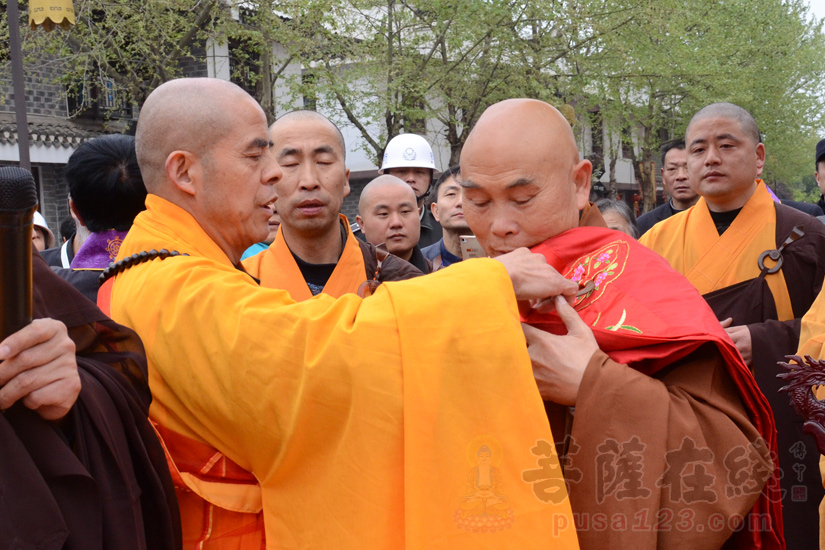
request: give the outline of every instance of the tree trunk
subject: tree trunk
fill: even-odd
[[[621,147],[621,143],[620,139],[617,148],[612,131],[607,130],[603,149],[604,159],[609,159],[607,163],[608,180],[607,185],[607,198],[613,200],[617,200],[618,194],[616,174],[616,168],[619,151]]]
[[[261,57],[260,66],[262,74],[258,84],[258,88],[259,102],[267,117],[267,124],[272,124],[275,120],[275,109],[273,97],[272,64],[272,60],[271,56],[272,52],[271,46],[269,47],[264,46]]]
[[[656,189],[655,166],[650,148],[646,146],[642,152],[643,164],[641,193],[642,191],[642,204],[641,213],[646,213],[654,208],[656,200]]]

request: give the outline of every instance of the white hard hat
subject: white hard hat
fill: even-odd
[[[434,157],[432,149],[426,139],[416,134],[400,134],[392,139],[386,146],[382,165],[380,171],[382,174],[386,169],[415,167],[428,168],[433,170],[437,170],[434,161]]]
[[[52,248],[55,244],[55,238],[53,233],[49,228],[45,219],[39,211],[34,211],[33,225],[41,228],[45,231],[46,235],[46,248]]]

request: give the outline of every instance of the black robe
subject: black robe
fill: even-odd
[[[777,391],[785,383],[776,377],[782,370],[777,363],[798,350],[801,319],[818,295],[825,277],[825,225],[815,218],[788,206],[776,204],[776,244],[777,248],[785,241],[795,226],[802,226],[805,235],[784,248],[782,271],[786,281],[795,319],[787,321],[778,321],[775,303],[766,281],[761,277],[709,293],[704,296],[719,320],[733,317],[733,326],[747,325],[751,335],[754,375],[760,388],[769,400],[776,421],[779,465],[783,473],[782,479],[784,528],[787,548],[819,548],[819,519],[818,507],[825,494],[819,471],[819,454],[813,438],[802,432],[803,420],[792,411],[787,394]],[[758,261],[747,258],[740,261]]]
[[[176,498],[163,451],[147,418],[151,397],[148,386],[145,354],[141,342],[134,332],[111,321],[95,306],[49,269],[44,260],[36,252],[33,256],[34,285],[33,302],[34,319],[49,317],[64,322],[76,346],[78,367],[82,388],[77,401],[59,427],[18,403],[0,416],[0,548],[105,550],[164,550],[181,548],[180,518]]]

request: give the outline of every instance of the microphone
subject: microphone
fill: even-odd
[[[0,167],[0,341],[23,328],[32,321],[32,246],[33,215],[37,207],[37,192],[32,174],[27,170],[12,166]]]

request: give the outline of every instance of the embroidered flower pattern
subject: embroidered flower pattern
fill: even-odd
[[[603,296],[610,284],[621,276],[628,260],[630,248],[625,241],[615,241],[598,249],[593,253],[579,259],[571,264],[573,266],[565,276],[578,284],[581,294],[575,299],[574,308],[580,313]],[[617,331],[624,330],[640,334],[644,332],[636,327],[627,323],[627,310],[623,309],[620,317],[614,324],[604,327],[604,330]],[[595,313],[596,317],[591,326],[596,327],[602,317],[602,312]]]

